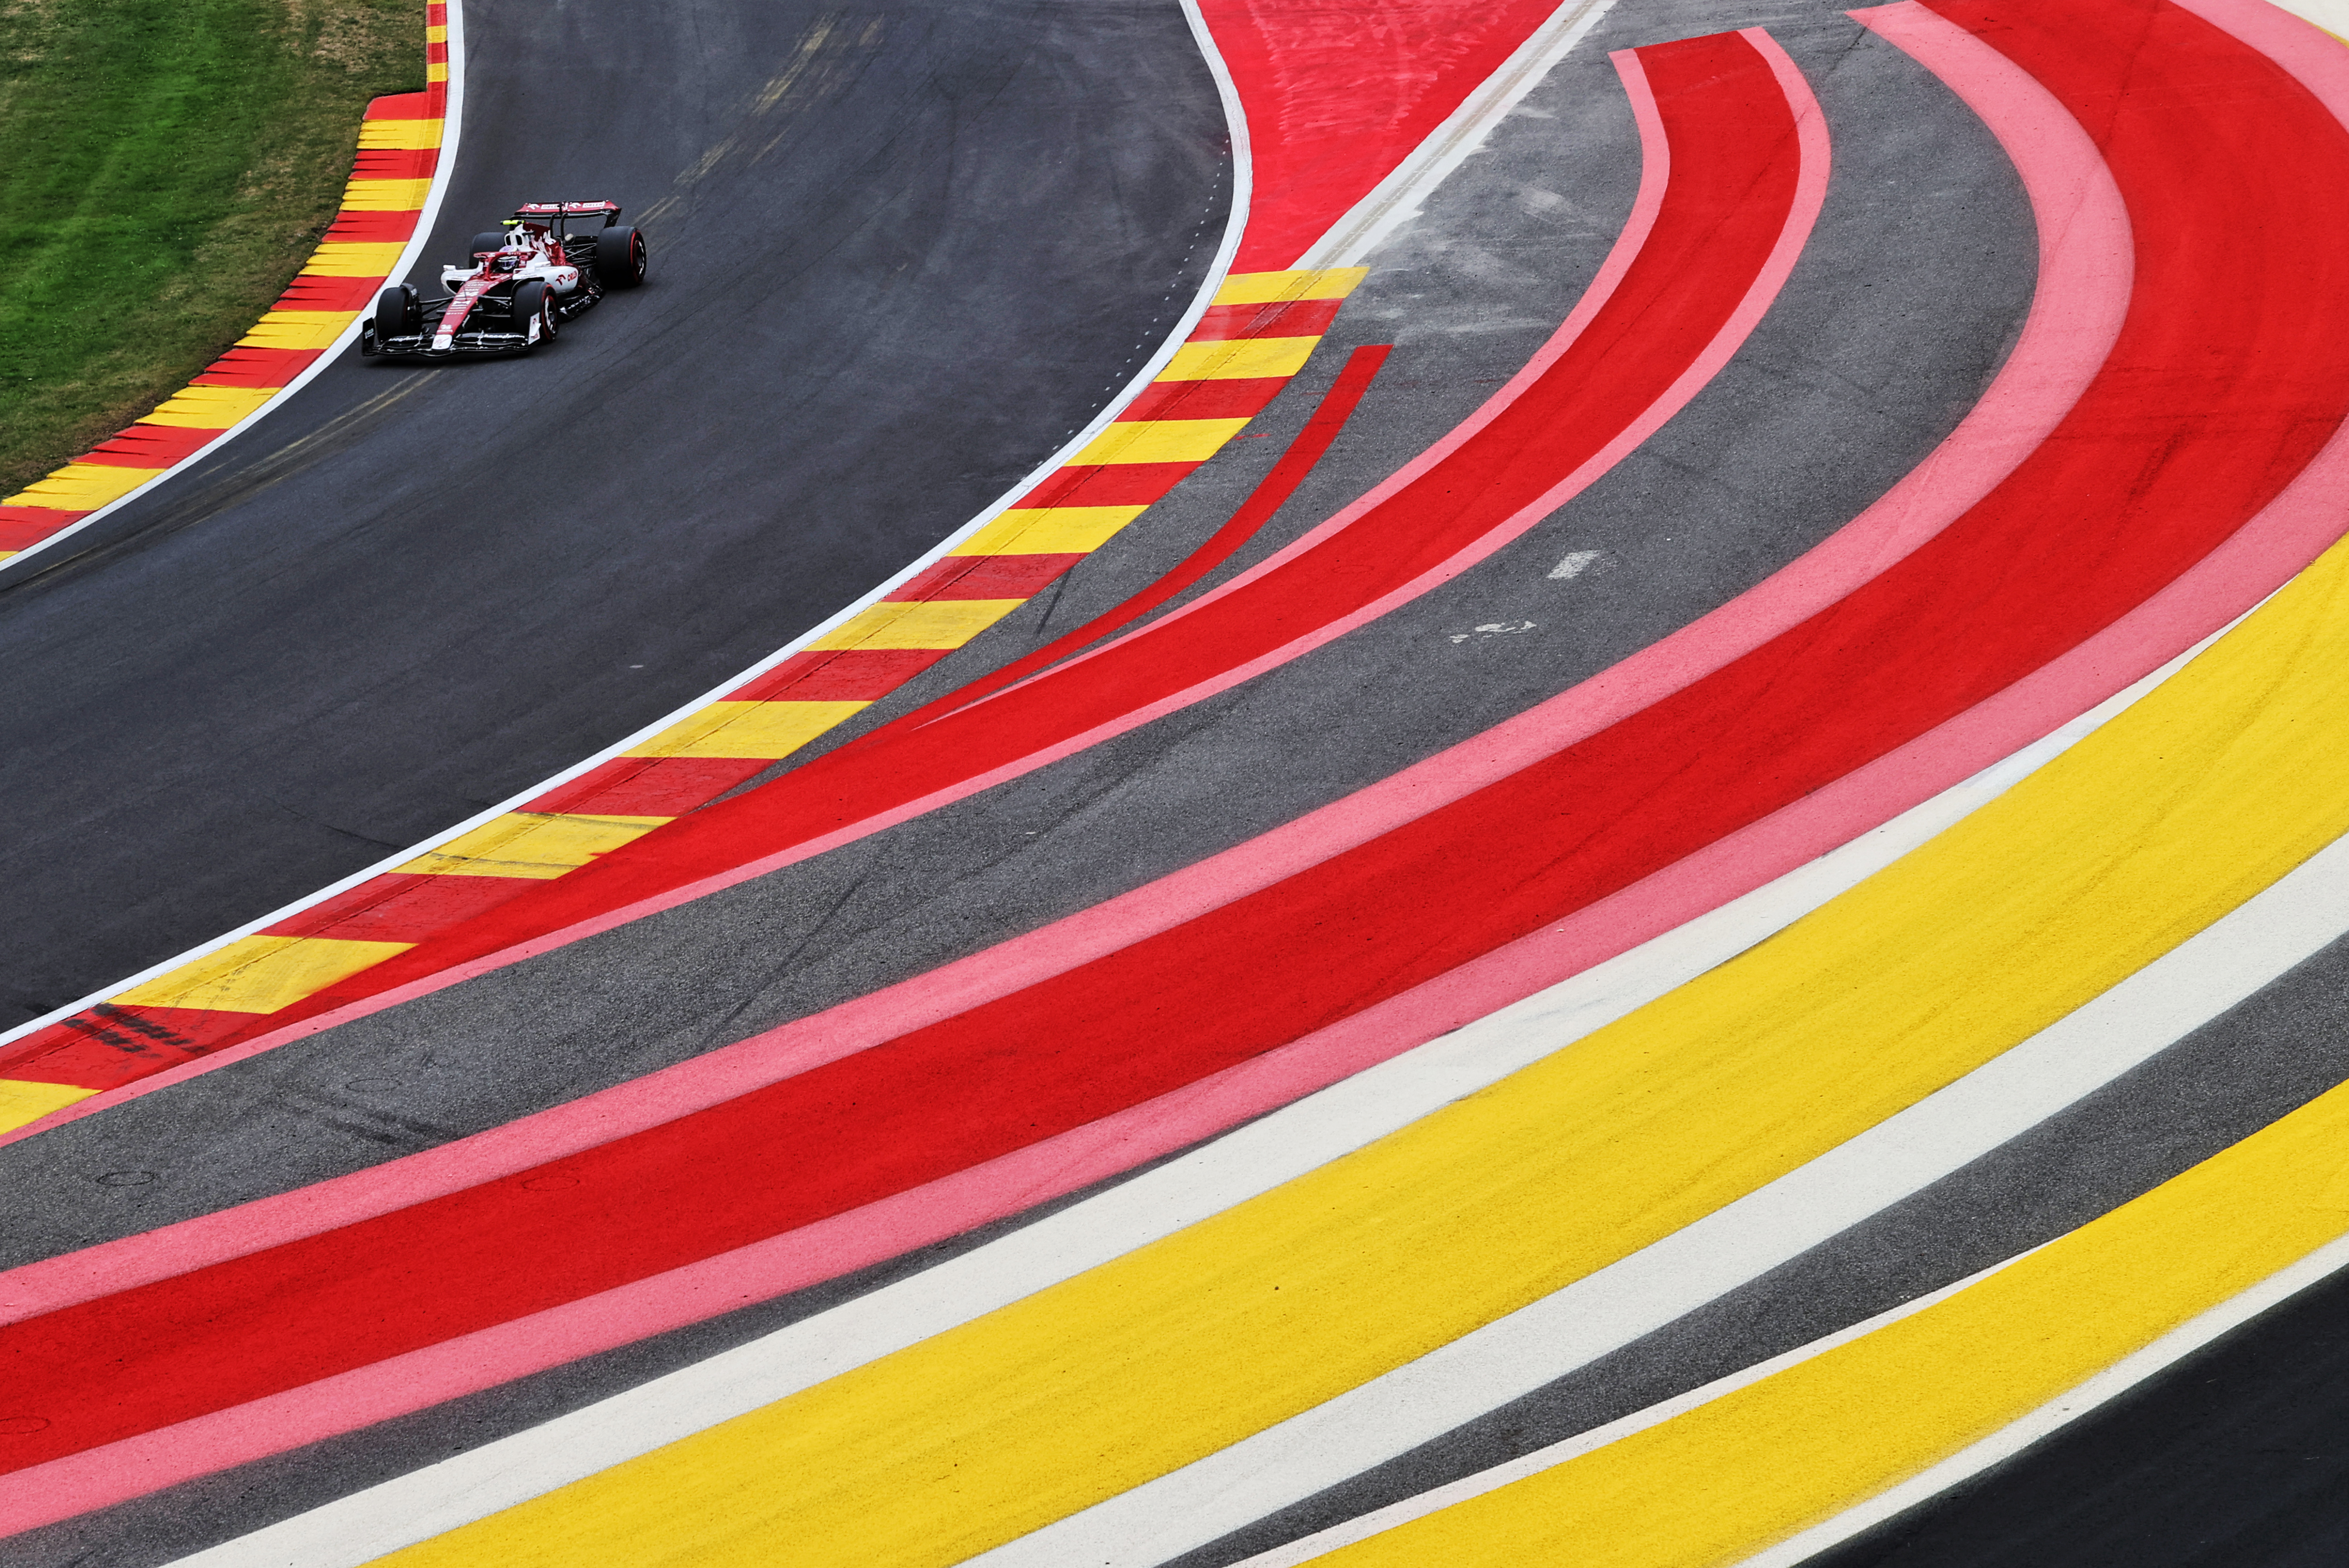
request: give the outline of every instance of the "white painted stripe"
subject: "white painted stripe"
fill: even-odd
[[[11,554],[0,566],[8,569],[79,532],[191,469],[272,414],[337,358],[358,337],[365,314],[352,322],[317,358],[289,380],[274,396],[226,431],[145,483],[51,535]],[[449,76],[444,101],[442,140],[431,181],[414,233],[387,277],[400,278],[419,261],[452,177],[462,124],[464,40],[462,0],[448,0],[446,34]],[[70,1013],[70,1009],[0,1034],[0,1043]],[[225,944],[232,936],[196,950],[191,957]],[[135,978],[109,990],[119,990],[139,982]]]
[[[1925,1471],[1850,1510],[1743,1561],[1742,1568],[1789,1568],[1983,1471],[2133,1387],[2271,1307],[2349,1266],[2349,1237],[2329,1244],[2241,1293],[2199,1315],[2025,1417]]]
[[[945,557],[1092,441],[1157,377],[1195,327],[1227,274],[1245,227],[1252,183],[1247,127],[1236,87],[1193,0],[1184,0],[1185,13],[1218,88],[1233,147],[1234,194],[1226,229],[1194,300],[1153,355],[1098,414],[1052,454],[970,520],[883,583],[772,653],[616,742],[472,816],[302,898],[20,1025],[0,1032],[0,1046],[191,963],[397,867],[517,809],[543,794],[629,752],[811,646]],[[208,1070],[205,1058],[67,1107],[68,1119]],[[443,179],[453,159],[461,26],[452,3],[449,148],[440,166]],[[356,323],[332,350],[286,389],[289,394],[356,337]],[[0,1137],[1,1145],[58,1124],[52,1119]],[[423,234],[439,202],[438,187],[418,234]],[[401,265],[409,265],[419,238]]]
[[[2044,739],[1836,851],[1612,961],[1250,1124],[1193,1153],[945,1263],[757,1340],[538,1427],[429,1466],[184,1560],[202,1568],[347,1568],[532,1499],[878,1359],[1117,1258],[1303,1175],[1557,1052],[1762,941],[1987,804],[2139,700],[2221,632]],[[1647,1318],[1666,1322],[1724,1287],[1693,1296],[1666,1285],[1666,1297],[1644,1308]],[[1199,1539],[1210,1539],[1233,1526],[1220,1521]]]
[[[1292,265],[1298,269],[1357,266],[1400,226],[1420,215],[1419,206],[1469,157],[1528,92],[1585,37],[1611,7],[1614,0],[1567,0],[1529,37],[1408,156]]]
[[[1930,1308],[2013,1265],[2040,1249],[2034,1248],[1839,1331],[1653,1406],[1504,1464],[1428,1490],[1234,1564],[1234,1568],[1290,1568],[1590,1453],[1708,1404]]]
[[[1844,1144],[1649,1247],[1386,1375],[1195,1462],[972,1560],[997,1568],[1075,1562],[1136,1568],[1184,1552],[1418,1446],[1619,1348],[1804,1252],[2017,1137],[2218,1016],[2349,930],[2349,839],[2339,840],[2168,954],[1999,1057]]]

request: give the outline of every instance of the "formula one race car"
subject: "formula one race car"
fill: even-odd
[[[563,323],[594,306],[609,289],[636,287],[647,275],[647,248],[639,231],[616,224],[622,207],[607,201],[527,203],[499,230],[474,235],[471,264],[442,267],[441,286],[452,291],[447,297],[427,299],[405,283],[384,289],[372,317],[362,324],[359,350],[363,356],[432,359],[460,356],[523,353],[554,337]],[[598,228],[571,234],[571,222],[600,218]]]

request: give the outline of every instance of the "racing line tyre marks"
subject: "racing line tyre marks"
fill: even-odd
[[[339,210],[309,262],[271,310],[220,359],[130,427],[16,493],[0,499],[0,563],[12,560],[62,538],[96,515],[211,449],[222,437],[255,418],[334,348],[369,308],[386,280],[404,270],[403,258],[426,211],[434,206],[449,80],[449,5],[440,0],[427,4],[427,89],[374,99],[362,120],[354,170]],[[38,1102],[38,1091],[17,1091],[7,1096]]]

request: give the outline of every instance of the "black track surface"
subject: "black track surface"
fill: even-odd
[[[1811,1560],[1806,1568],[2333,1568],[2349,1562],[2349,1274],[2334,1274],[1971,1482]]]
[[[0,851],[0,1027],[40,1014],[372,863],[492,805],[692,699],[882,581],[1048,457],[1163,338],[1194,296],[1226,223],[1230,176],[1222,108],[1175,0],[900,0],[867,5],[473,1],[462,140],[429,264],[524,199],[613,197],[651,240],[652,282],[593,311],[532,358],[419,369],[344,359],[214,461],[0,579],[0,785],[11,829]]]

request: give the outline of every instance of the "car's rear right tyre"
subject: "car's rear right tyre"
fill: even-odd
[[[599,279],[606,289],[632,288],[642,284],[647,275],[647,254],[645,241],[639,231],[630,226],[607,227],[595,235],[595,265]]]
[[[403,284],[385,288],[379,295],[373,319],[378,343],[392,337],[411,335],[421,328],[421,302],[416,289]]]

